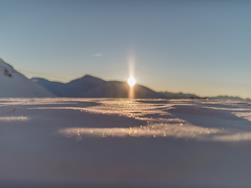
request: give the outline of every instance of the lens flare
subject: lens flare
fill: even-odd
[[[136,79],[132,76],[130,76],[127,81],[127,82],[130,87],[134,87],[136,83]]]

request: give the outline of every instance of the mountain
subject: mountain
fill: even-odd
[[[251,101],[251,98],[243,98],[239,96],[235,96],[225,95],[220,95],[216,96],[211,97],[213,96],[210,97],[206,97],[209,99],[214,99],[225,100],[240,101]]]
[[[126,82],[118,81],[106,81],[102,79],[89,75],[85,75],[85,76],[71,81],[67,83],[54,82],[47,80],[43,78],[33,78],[32,81],[36,83],[45,88],[57,96],[62,97],[81,97],[112,98],[127,98],[129,91],[129,87]],[[134,94],[135,98],[165,98],[165,95],[154,91],[146,87],[137,84],[134,88]]]
[[[171,99],[201,99],[204,98],[197,95],[188,93],[178,92],[169,92],[165,91],[167,92],[160,92],[168,98]]]
[[[4,60],[0,59],[0,97],[50,97],[54,96],[54,95],[44,88],[40,86],[33,82],[22,74],[15,70],[11,65],[7,64]]]
[[[42,87],[49,91],[54,95],[58,97],[63,97],[64,91],[64,86],[65,84],[58,82],[50,81],[46,79],[42,78],[32,78],[31,81],[33,82],[41,87]]]

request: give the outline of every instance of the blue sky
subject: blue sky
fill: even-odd
[[[244,97],[251,97],[251,78],[250,74],[251,66],[251,26],[250,22],[251,12],[251,2],[230,0],[212,1],[200,0],[196,1],[182,0],[173,1],[127,0],[109,0],[91,1],[69,0],[65,1],[47,0],[29,0],[0,0],[0,56],[19,70],[30,77],[39,76],[54,80],[66,81],[86,74],[90,74],[110,80],[126,80],[128,75],[128,59],[133,53],[135,57],[135,76],[139,82],[157,90],[182,91],[196,93],[202,95],[216,95],[220,94],[237,95]]]

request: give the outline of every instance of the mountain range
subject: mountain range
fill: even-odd
[[[51,81],[44,78],[32,78],[30,79],[16,70],[10,65],[0,58],[0,97],[75,97],[82,98],[80,97],[97,98],[128,98],[129,89],[130,89],[127,83],[122,81],[107,81],[90,75],[86,75],[80,78],[78,78],[66,83]],[[134,97],[137,98],[199,98],[198,96],[191,94],[182,93],[162,92],[157,92],[147,87],[138,84],[134,86]]]
[[[129,88],[128,84],[126,82],[118,81],[106,81],[102,79],[90,75],[86,75],[80,78],[75,79],[67,83],[55,82],[50,81],[43,78],[32,78],[32,81],[41,86],[45,88],[56,96],[63,97],[85,97],[92,98],[90,97],[99,98],[128,98]],[[134,85],[134,98],[165,98],[164,94],[157,92],[151,89],[141,85]]]

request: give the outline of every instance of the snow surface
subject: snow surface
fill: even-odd
[[[0,99],[0,187],[35,187],[39,185],[43,187],[159,187],[247,187],[251,184],[250,176],[251,170],[250,158],[251,154],[251,103],[242,101],[222,100],[159,100],[93,99],[76,99],[53,98],[49,99]]]
[[[30,80],[20,73],[15,70],[12,66],[6,63],[1,59],[0,60],[0,97],[53,97],[53,95],[49,92],[40,86]]]

